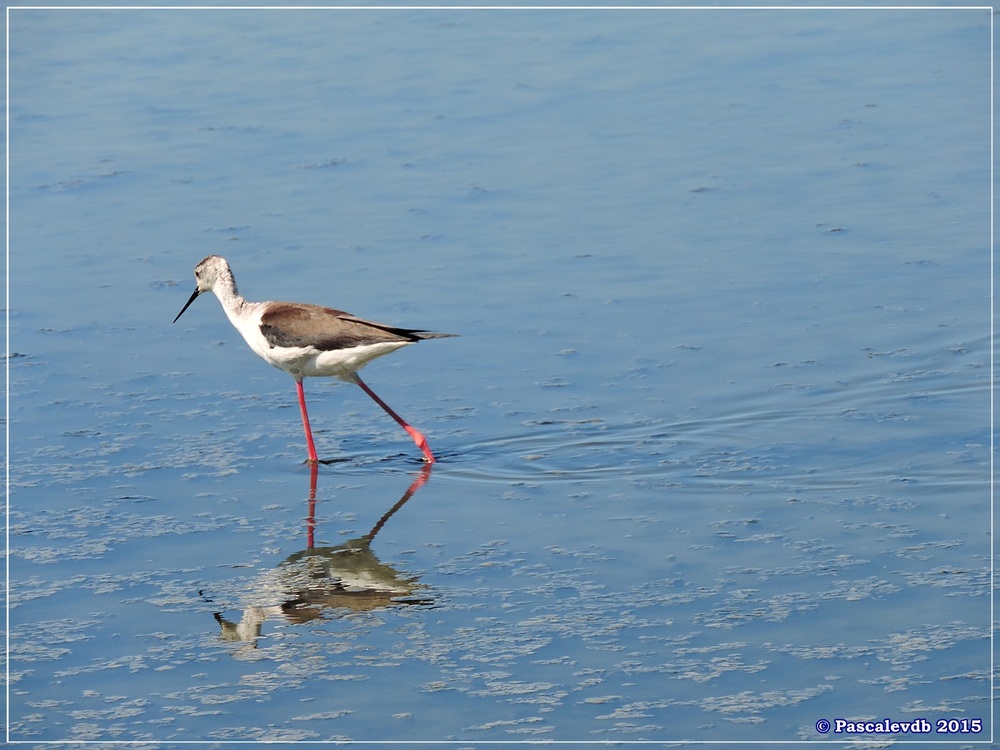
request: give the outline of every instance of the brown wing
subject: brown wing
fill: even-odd
[[[453,334],[441,334],[413,329],[398,328],[358,318],[342,311],[315,305],[283,303],[271,303],[261,319],[260,330],[271,347],[311,347],[323,351],[335,350],[386,342],[413,342],[429,338],[447,337]]]

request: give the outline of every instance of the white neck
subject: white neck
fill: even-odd
[[[211,289],[221,303],[228,317],[232,320],[240,316],[246,303],[245,299],[239,294],[232,274],[227,267],[220,275]]]

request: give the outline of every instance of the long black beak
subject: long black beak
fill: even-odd
[[[197,288],[196,288],[192,295],[175,318],[173,322],[175,323],[188,308],[203,291]]]

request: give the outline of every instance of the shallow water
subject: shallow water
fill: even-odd
[[[815,729],[819,719],[982,720],[982,731],[930,737],[978,742],[990,738],[990,14],[986,11],[105,11],[13,10],[10,29],[10,739],[24,741],[452,740],[468,743],[538,740],[783,741],[857,738]],[[192,266],[209,252],[228,256],[245,296],[320,302],[389,323],[453,332],[461,338],[425,342],[370,365],[365,380],[426,435],[441,461],[426,471],[411,441],[354,386],[307,381],[318,452],[326,462],[310,477],[291,379],[255,358],[208,296],[170,325],[192,289]]]

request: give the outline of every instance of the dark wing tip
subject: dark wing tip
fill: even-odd
[[[416,338],[420,340],[453,337],[458,337],[460,334],[432,332],[417,330],[412,330],[408,332]]]

